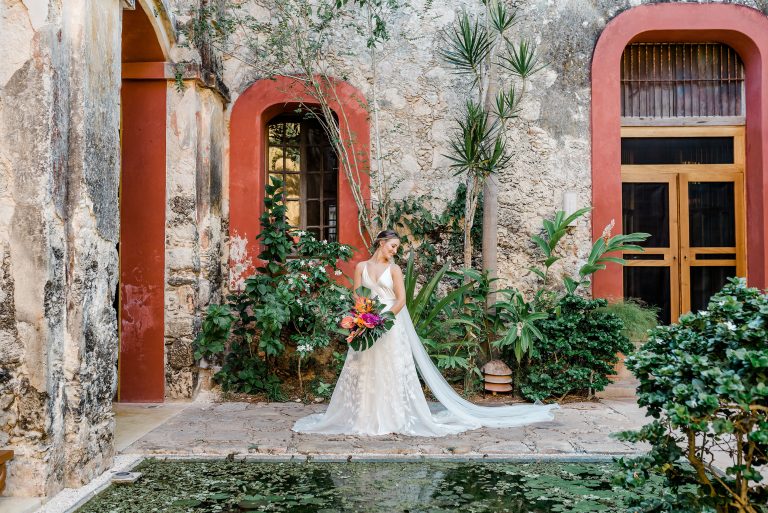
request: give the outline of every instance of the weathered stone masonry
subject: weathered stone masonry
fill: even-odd
[[[8,493],[22,495],[51,494],[65,484],[78,485],[90,479],[111,462],[113,422],[110,404],[115,385],[116,319],[112,304],[116,288],[118,207],[117,202],[119,131],[119,1],[80,1],[74,3],[5,1],[0,4],[0,31],[4,53],[0,65],[0,243],[2,318],[0,339],[0,444],[12,446],[18,455],[10,467]]]

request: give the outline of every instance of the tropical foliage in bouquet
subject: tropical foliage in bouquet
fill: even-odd
[[[370,290],[362,286],[356,292],[356,297],[354,302],[340,322],[342,333],[346,335],[346,341],[353,350],[360,351],[368,349],[394,325],[394,315],[391,311],[385,310],[385,305],[370,296]]]
[[[712,297],[706,310],[681,316],[679,323],[656,328],[639,351],[625,360],[627,365],[639,379],[638,402],[654,420],[639,430],[620,433],[619,438],[626,441],[650,443],[651,450],[642,456],[619,460],[625,471],[616,480],[630,489],[640,489],[653,474],[662,474],[664,492],[654,497],[638,498],[632,511],[744,513],[768,512],[768,470],[768,306],[768,295],[746,285],[743,278],[732,278],[722,291]],[[717,455],[719,468],[714,468]]]
[[[221,367],[213,377],[227,391],[251,393],[264,392],[274,399],[281,398],[280,381],[275,372],[285,360],[286,343],[296,348],[299,377],[302,359],[317,349],[328,346],[332,341],[339,338],[335,328],[339,313],[349,303],[351,294],[348,288],[335,282],[342,273],[337,266],[340,261],[348,261],[352,255],[352,247],[335,242],[319,241],[311,233],[292,231],[286,220],[286,209],[282,195],[283,182],[273,177],[271,183],[266,186],[265,209],[260,219],[262,230],[258,237],[262,247],[259,257],[262,263],[255,274],[245,279],[243,289],[229,295],[225,304],[211,304],[194,345],[196,359],[204,358]]]

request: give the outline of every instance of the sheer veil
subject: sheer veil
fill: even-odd
[[[398,314],[398,321],[404,324],[403,332],[406,336],[420,375],[427,385],[446,411],[442,415],[449,414],[457,420],[464,423],[487,427],[510,427],[553,420],[554,416],[552,410],[560,408],[557,404],[524,404],[508,406],[482,406],[474,404],[460,397],[445,379],[432,361],[417,334],[406,307]]]

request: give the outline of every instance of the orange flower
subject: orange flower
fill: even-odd
[[[370,299],[363,297],[358,297],[355,303],[355,310],[359,313],[369,313],[372,308],[372,302]]]
[[[355,323],[360,327],[365,327],[366,325],[364,321],[361,317],[357,317],[355,320]]]
[[[341,321],[341,327],[345,329],[352,329],[355,325],[355,318],[354,318],[350,316],[345,316]]]

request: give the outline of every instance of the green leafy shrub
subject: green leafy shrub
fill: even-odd
[[[244,280],[243,290],[230,295],[226,305],[210,305],[200,333],[195,342],[195,356],[221,362],[221,369],[213,376],[224,390],[249,393],[266,392],[271,399],[281,399],[279,380],[274,373],[278,358],[285,352],[287,341],[296,347],[298,374],[301,381],[301,361],[316,349],[328,346],[338,335],[335,330],[339,314],[349,300],[350,292],[347,288],[336,284],[332,275],[341,275],[336,265],[340,260],[347,261],[352,257],[352,247],[334,242],[318,241],[308,232],[291,232],[285,217],[286,211],[282,195],[282,181],[272,177],[272,183],[266,186],[265,210],[260,219],[262,230],[258,237],[263,247],[259,257],[262,263],[255,274]]]
[[[659,324],[658,319],[658,309],[653,307],[648,307],[634,299],[624,299],[626,300],[611,301],[606,306],[599,309],[601,311],[612,313],[621,319],[624,325],[623,333],[637,348],[648,339],[648,332]]]
[[[768,296],[754,288],[748,288],[743,279],[731,279],[721,292],[711,298],[707,310],[682,316],[678,324],[659,327],[652,331],[646,344],[625,362],[639,379],[638,402],[655,420],[639,430],[619,434],[619,439],[635,442],[648,442],[652,448],[647,455],[619,462],[626,472],[616,480],[631,489],[640,488],[654,471],[664,476],[665,494],[636,501],[634,511],[746,513],[768,512],[768,486],[762,480],[759,465],[765,475],[768,458]],[[715,452],[730,463],[721,474],[713,467]]]
[[[537,400],[554,397],[560,399],[570,393],[584,394],[591,396],[594,392],[602,390],[610,383],[608,376],[613,374],[618,352],[628,353],[632,348],[632,344],[623,334],[624,324],[615,314],[599,310],[608,304],[605,299],[588,299],[570,294],[561,298],[547,318],[536,321],[536,326],[543,336],[532,349],[527,365],[523,367],[519,387],[521,394],[528,399]]]

